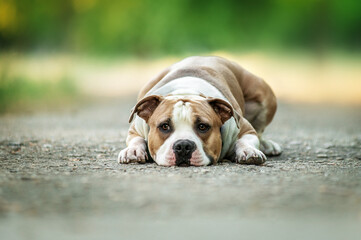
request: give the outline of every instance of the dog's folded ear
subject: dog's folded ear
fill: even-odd
[[[207,98],[207,100],[208,102],[220,118],[222,122],[222,124],[232,117],[234,117],[237,126],[239,129],[239,125],[240,115],[237,111],[235,111],[231,104],[226,101],[222,99],[216,98]]]
[[[133,120],[135,112],[139,117],[140,117],[144,119],[147,123],[148,121],[148,120],[153,113],[154,111],[163,99],[163,97],[162,96],[154,95],[150,95],[152,96],[147,96],[140,100],[132,109],[131,114],[129,119],[129,123]]]

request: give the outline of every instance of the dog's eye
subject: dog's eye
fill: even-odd
[[[167,133],[171,131],[171,128],[169,124],[168,123],[164,123],[160,125],[159,128],[161,131]]]
[[[211,127],[207,124],[201,123],[199,124],[198,124],[197,128],[199,132],[203,133],[207,132],[210,128]]]

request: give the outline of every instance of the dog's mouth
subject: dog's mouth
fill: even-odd
[[[186,143],[185,146],[182,146],[172,145],[172,148],[168,149],[167,153],[164,160],[158,159],[161,161],[156,161],[158,165],[167,166],[187,167],[192,166],[200,166],[209,165],[204,163],[205,161],[202,156],[201,152],[195,145],[191,144],[187,145]]]
[[[185,167],[189,166],[191,165],[190,161],[191,155],[188,159],[188,157],[179,157],[179,155],[176,159],[176,163],[175,161],[176,166]]]
[[[176,165],[179,167],[189,167],[190,165],[190,163],[188,162],[183,162],[179,164]]]

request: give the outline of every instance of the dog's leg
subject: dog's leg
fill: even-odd
[[[243,119],[242,129],[239,135],[239,139],[235,142],[232,159],[236,162],[242,164],[253,164],[258,165],[262,164],[266,161],[266,157],[259,149],[260,144],[259,139],[255,131],[249,122],[245,119]]]
[[[266,126],[270,123],[275,113],[276,109],[276,103],[275,99],[271,99],[270,101],[263,104],[255,102],[245,102],[245,117],[251,124],[256,131],[259,138],[260,144],[260,150],[268,156],[276,156],[281,154],[282,150],[279,144],[273,141],[262,138],[262,135],[264,131]]]
[[[147,151],[147,147],[146,142],[143,136],[145,136],[147,129],[145,122],[141,119],[137,117],[130,127],[126,141],[127,146],[125,149],[121,150],[118,156],[118,162],[121,163],[127,163],[134,162],[145,163],[148,158]]]
[[[266,160],[267,159],[265,155],[259,150],[259,140],[257,136],[258,135],[250,134],[246,134],[236,141],[236,142],[234,150],[234,159],[237,163],[244,164],[253,164],[258,165],[263,164]]]
[[[139,136],[136,136],[129,142],[128,147],[119,152],[118,158],[118,162],[121,163],[127,163],[134,162],[145,163],[147,159],[146,144],[145,139]]]

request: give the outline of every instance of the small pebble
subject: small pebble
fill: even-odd
[[[334,144],[330,143],[326,143],[325,142],[324,147],[328,149],[334,147]]]
[[[201,173],[204,173],[202,174],[207,173],[211,171],[208,169],[201,169]]]

